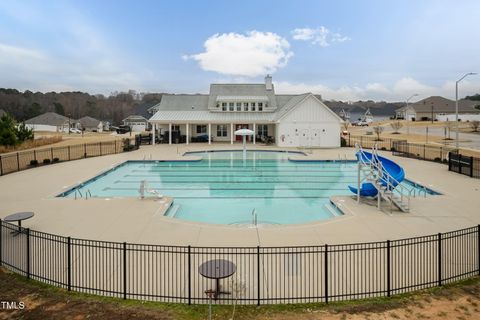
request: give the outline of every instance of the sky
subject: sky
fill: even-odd
[[[346,101],[367,100],[404,101],[413,94],[419,94],[418,99],[432,95],[455,98],[455,82],[468,72],[480,72],[480,0],[410,0],[315,1],[299,0],[186,1],[106,0],[58,1],[0,0],[0,87],[36,91],[86,91],[92,94],[109,94],[116,91],[187,93],[208,93],[210,83],[262,83],[266,74],[272,74],[276,93],[297,93],[312,92],[325,98]],[[459,85],[459,97],[480,92],[480,75],[466,77]]]

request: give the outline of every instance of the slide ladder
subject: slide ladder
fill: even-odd
[[[357,201],[359,201],[361,196],[377,196],[378,204],[378,208],[380,209],[382,199],[386,201],[390,204],[390,212],[394,205],[403,212],[409,212],[410,206],[410,198],[415,195],[414,188],[409,188],[401,184],[404,179],[404,171],[398,164],[386,158],[379,156],[377,146],[372,147],[372,153],[366,152],[357,143],[356,147],[357,151],[356,153],[358,160],[358,184],[357,188],[349,186],[350,190],[357,194]]]

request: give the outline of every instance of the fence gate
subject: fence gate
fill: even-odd
[[[473,164],[474,158],[469,156],[464,156],[458,153],[450,152],[449,155],[449,171],[451,171],[466,175],[472,177],[474,176]]]

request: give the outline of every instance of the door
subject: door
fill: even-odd
[[[248,124],[236,124],[235,128],[235,132],[237,130],[244,129],[248,129]],[[236,141],[240,141],[241,142],[243,141],[243,137],[238,135],[236,135],[235,138]],[[250,141],[250,136],[247,136],[246,139],[246,141]]]

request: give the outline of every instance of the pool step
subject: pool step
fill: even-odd
[[[170,208],[166,211],[165,216],[173,218],[175,217],[177,213],[180,208],[180,205],[178,204],[172,204]]]
[[[344,215],[339,211],[334,204],[331,201],[327,203],[324,206],[329,213],[334,217],[340,216]]]

